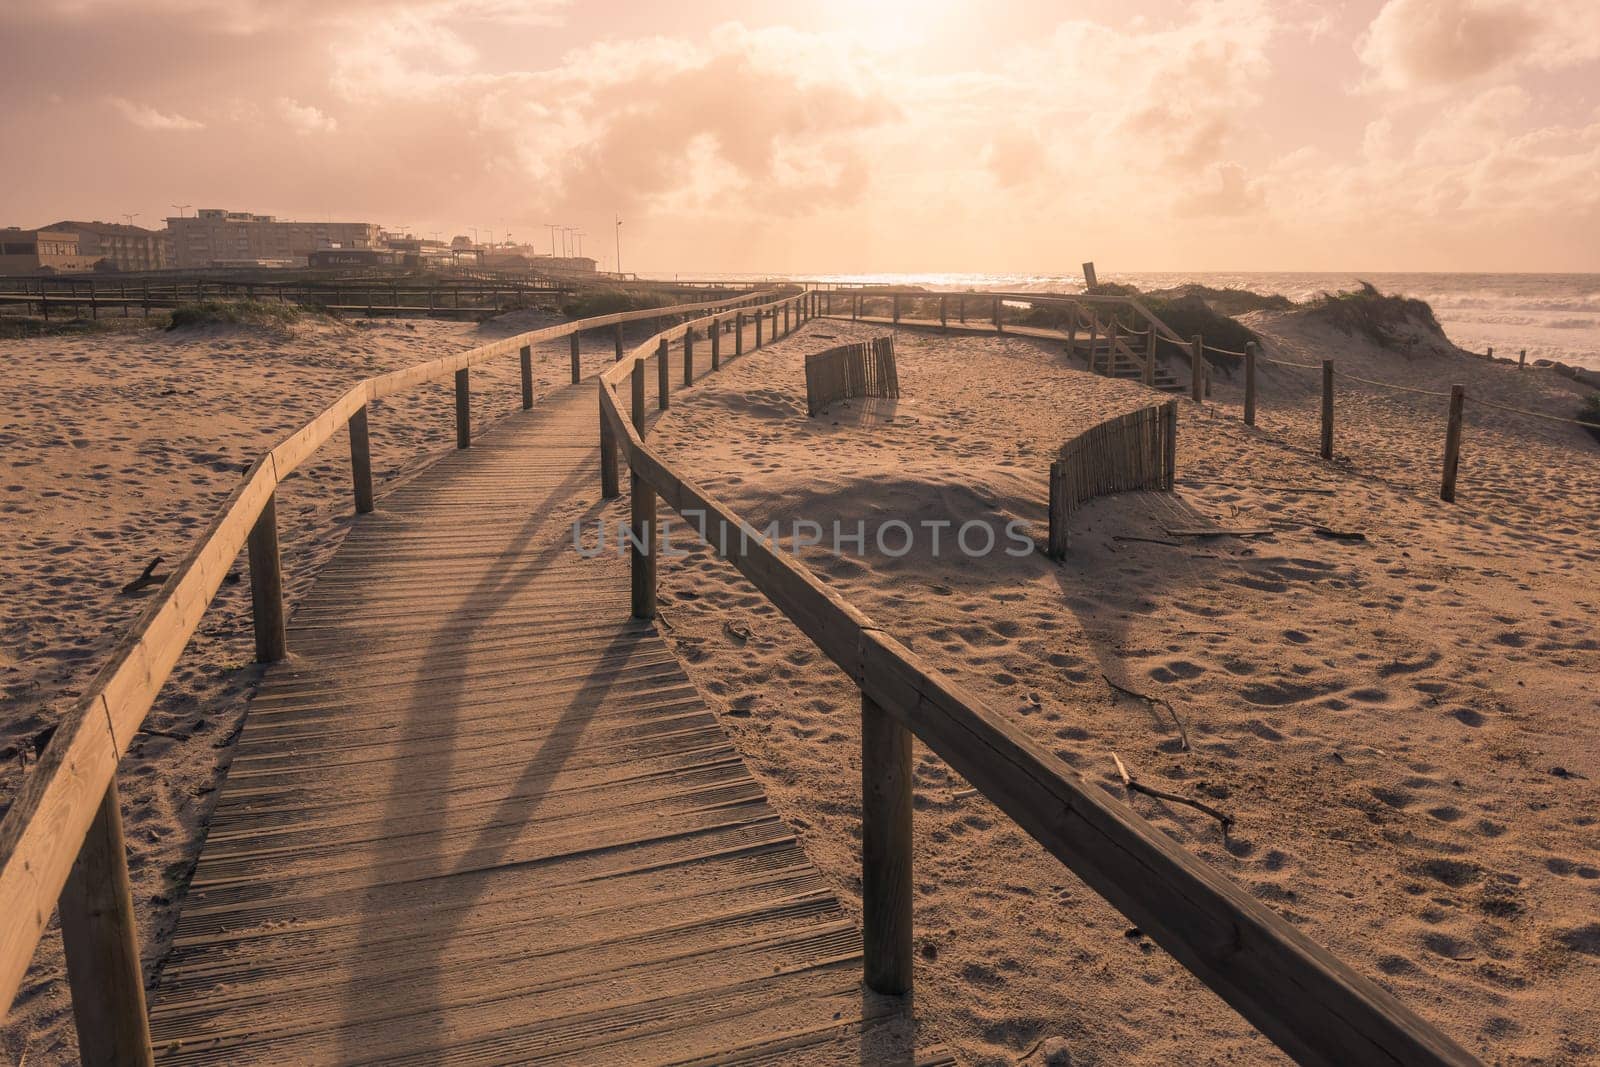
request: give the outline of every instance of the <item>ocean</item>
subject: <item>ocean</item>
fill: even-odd
[[[1525,348],[1530,361],[1543,358],[1600,370],[1600,274],[1200,272],[1100,272],[1100,281],[1130,284],[1148,290],[1193,283],[1219,288],[1241,288],[1302,301],[1321,292],[1355,288],[1360,280],[1369,281],[1384,292],[1418,298],[1430,303],[1451,342],[1477,353],[1492,347],[1498,355],[1513,356]],[[1000,288],[1021,291],[1081,291],[1082,274],[928,273],[922,274],[752,275],[729,274],[712,276],[729,280],[774,279],[917,285],[933,288]]]

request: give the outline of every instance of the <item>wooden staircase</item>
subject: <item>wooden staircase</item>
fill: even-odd
[[[1110,377],[1134,381],[1143,381],[1143,365],[1124,343],[1119,342],[1113,351],[1109,339],[1104,336],[1096,336],[1091,344],[1091,338],[1085,334],[1072,339],[1070,354],[1084,360],[1091,370]],[[1159,391],[1176,394],[1187,393],[1188,387],[1177,378],[1166,364],[1158,356],[1154,374],[1153,388]]]

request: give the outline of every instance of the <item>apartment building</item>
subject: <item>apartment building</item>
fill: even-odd
[[[0,230],[0,275],[18,275],[86,272],[92,269],[96,258],[83,255],[80,249],[78,233],[47,228],[28,230],[9,227]]]
[[[368,223],[280,221],[273,216],[204,208],[191,217],[169,217],[166,221],[171,233],[175,267],[198,268],[239,265],[306,266],[313,251],[331,249],[369,249],[381,246],[379,225]]]
[[[91,222],[64,220],[46,228],[51,231],[76,233],[78,239],[79,253],[92,259],[102,270],[107,262],[119,271],[139,271],[160,270],[172,265],[172,235],[167,231],[158,231],[136,226],[95,221]]]

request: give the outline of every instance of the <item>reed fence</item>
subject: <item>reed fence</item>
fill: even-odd
[[[1089,500],[1099,496],[1134,490],[1172,490],[1175,472],[1177,404],[1174,400],[1114,417],[1096,425],[1065,443],[1050,466],[1048,556],[1063,559],[1069,546],[1068,524],[1074,512]]]
[[[840,346],[806,356],[805,364],[808,416],[814,416],[840,400],[863,397],[896,398],[900,396],[892,336],[886,335],[863,342]]]

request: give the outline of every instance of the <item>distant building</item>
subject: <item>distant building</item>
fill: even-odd
[[[81,253],[78,233],[70,231],[50,229],[24,230],[13,227],[0,230],[0,275],[77,273],[91,271],[96,258]]]
[[[158,270],[172,266],[172,234],[168,231],[157,231],[135,226],[111,223],[72,221],[57,222],[46,229],[54,231],[73,232],[78,238],[80,254],[95,259],[97,269],[106,269],[107,265],[121,271],[139,271]]]
[[[370,223],[328,223],[281,221],[272,216],[203,208],[193,217],[167,218],[167,225],[172,234],[175,265],[183,269],[243,263],[274,263],[306,265],[313,251],[332,249],[372,249],[380,246],[380,227]]]

